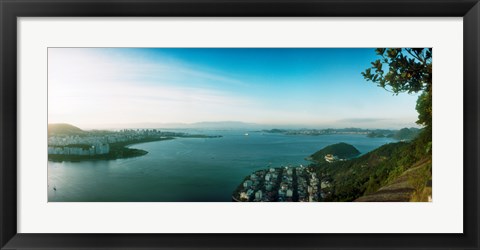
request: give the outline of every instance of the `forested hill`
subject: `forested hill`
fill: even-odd
[[[332,185],[324,191],[330,194],[325,201],[354,201],[360,197],[373,194],[377,192],[382,188],[397,181],[405,183],[405,178],[410,183],[417,183],[409,190],[410,194],[422,192],[431,180],[431,161],[429,165],[428,163],[431,159],[431,142],[428,141],[428,137],[421,136],[413,141],[393,143],[384,145],[373,151],[354,159],[346,161],[338,161],[330,163],[324,162],[319,162],[317,170],[322,179],[329,181]],[[409,170],[414,169],[419,166],[422,166],[420,174],[409,175],[405,175]],[[376,196],[377,201],[389,201],[387,200],[381,200],[380,196]],[[404,175],[402,180],[397,179]]]
[[[375,138],[385,138],[383,137],[392,138],[398,140],[412,140],[416,138],[420,133],[423,130],[416,128],[411,127],[413,128],[403,128],[397,131],[391,130],[379,130],[381,129],[374,130],[368,133],[366,137]]]
[[[361,153],[355,147],[349,144],[341,142],[336,144],[330,145],[316,152],[309,157],[314,161],[319,162],[325,162],[325,158],[324,160],[325,155],[330,154],[335,156],[341,159],[349,159],[357,156]]]

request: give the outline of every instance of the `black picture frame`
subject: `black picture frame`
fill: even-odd
[[[479,249],[479,243],[479,194],[478,149],[479,123],[479,71],[480,5],[478,0],[303,0],[294,1],[274,0],[251,1],[247,0],[101,0],[97,1],[81,0],[17,0],[1,0],[0,6],[1,26],[1,36],[0,133],[0,194],[0,249],[9,249],[172,249],[274,249],[279,248],[356,249]],[[464,167],[464,234],[458,234],[21,234],[17,233],[17,33],[17,17],[60,17],[75,17],[176,16],[182,17],[195,16],[252,16],[281,17],[304,16],[352,17],[463,17],[464,65]]]

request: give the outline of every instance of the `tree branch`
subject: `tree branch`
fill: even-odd
[[[426,64],[425,60],[422,60],[419,56],[414,53],[411,52],[411,49],[407,49],[407,48],[404,50],[408,52],[406,53],[408,53],[413,57],[418,60],[425,65],[426,65]]]

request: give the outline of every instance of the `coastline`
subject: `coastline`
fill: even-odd
[[[128,158],[139,157],[148,154],[148,151],[128,147],[139,144],[158,141],[169,140],[175,139],[175,137],[162,137],[160,138],[152,138],[130,141],[115,143],[111,143],[111,150],[108,154],[92,155],[62,155],[48,154],[48,161],[57,162],[70,162],[93,161],[100,161],[109,160],[124,159]]]

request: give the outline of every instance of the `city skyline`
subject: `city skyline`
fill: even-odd
[[[207,48],[190,49],[97,48],[48,48],[48,95],[49,123],[68,123],[83,128],[130,127],[134,124],[140,125],[155,124],[189,124],[203,122],[234,121],[270,126],[297,127],[338,127],[387,128],[416,127],[417,113],[415,109],[417,95],[401,94],[395,96],[372,83],[364,80],[360,73],[377,59],[373,49],[301,49],[297,48],[283,49],[237,49]]]

